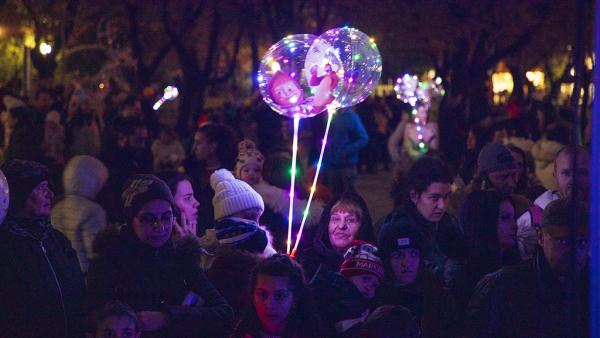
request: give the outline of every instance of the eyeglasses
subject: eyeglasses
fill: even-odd
[[[144,226],[152,226],[160,224],[165,226],[172,225],[174,221],[174,214],[170,211],[164,213],[158,217],[155,215],[150,213],[146,213],[136,216],[137,220]]]

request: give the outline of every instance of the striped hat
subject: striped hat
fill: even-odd
[[[378,255],[377,249],[378,248],[364,241],[354,240],[344,255],[344,261],[340,268],[340,273],[346,277],[349,277],[366,274],[371,274],[377,277],[381,281],[384,275],[384,268],[381,260]]]
[[[250,252],[261,253],[265,250],[268,243],[268,240],[266,232],[258,226],[257,222],[245,219],[232,217],[230,217],[217,221],[215,227],[216,233],[216,237],[221,246],[232,247]]]

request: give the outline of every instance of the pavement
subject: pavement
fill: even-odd
[[[393,182],[393,176],[392,171],[387,171],[380,169],[376,174],[359,174],[356,184],[356,190],[365,200],[368,207],[374,224],[378,223],[383,218],[393,210],[393,202],[390,193]]]

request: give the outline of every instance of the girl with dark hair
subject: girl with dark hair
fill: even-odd
[[[191,179],[186,175],[175,171],[171,172],[163,172],[156,175],[167,184],[171,191],[176,205],[180,212],[178,221],[184,229],[189,229],[189,231],[195,235],[197,231],[198,215],[199,202],[195,199]]]
[[[258,264],[252,272],[251,280],[252,306],[238,324],[232,338],[258,338],[265,337],[302,338],[323,337],[320,328],[320,324],[314,307],[311,293],[305,281],[302,267],[285,255],[278,254],[271,257]]]
[[[423,249],[421,253],[422,258],[439,278],[448,281],[454,272],[454,261],[462,255],[462,246],[461,235],[455,221],[446,211],[451,190],[450,186],[453,180],[442,161],[431,157],[426,156],[417,160],[410,169],[407,176],[404,180],[400,179],[393,188],[392,196],[395,201],[396,209],[390,214],[386,218],[379,234],[379,239],[385,236],[397,226],[411,226],[416,228],[424,239]]]
[[[465,309],[477,283],[481,277],[499,269],[504,266],[515,264],[521,261],[516,241],[517,229],[514,204],[510,196],[497,191],[475,191],[470,194],[465,201],[460,213],[460,224],[465,236],[465,242],[468,249],[468,255],[463,262],[461,271],[453,282],[451,287],[460,310]]]
[[[298,259],[306,273],[307,278],[310,282],[322,268],[331,271],[337,271],[344,259],[343,255],[354,240],[361,240],[374,243],[374,235],[372,221],[366,203],[360,195],[350,192],[346,192],[325,207],[320,222],[317,226],[311,246],[304,249],[301,245]],[[307,240],[309,236],[305,235],[303,240]]]

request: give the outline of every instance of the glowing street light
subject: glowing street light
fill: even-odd
[[[43,55],[47,55],[51,53],[52,51],[52,46],[45,42],[42,42],[39,47],[40,53]]]

